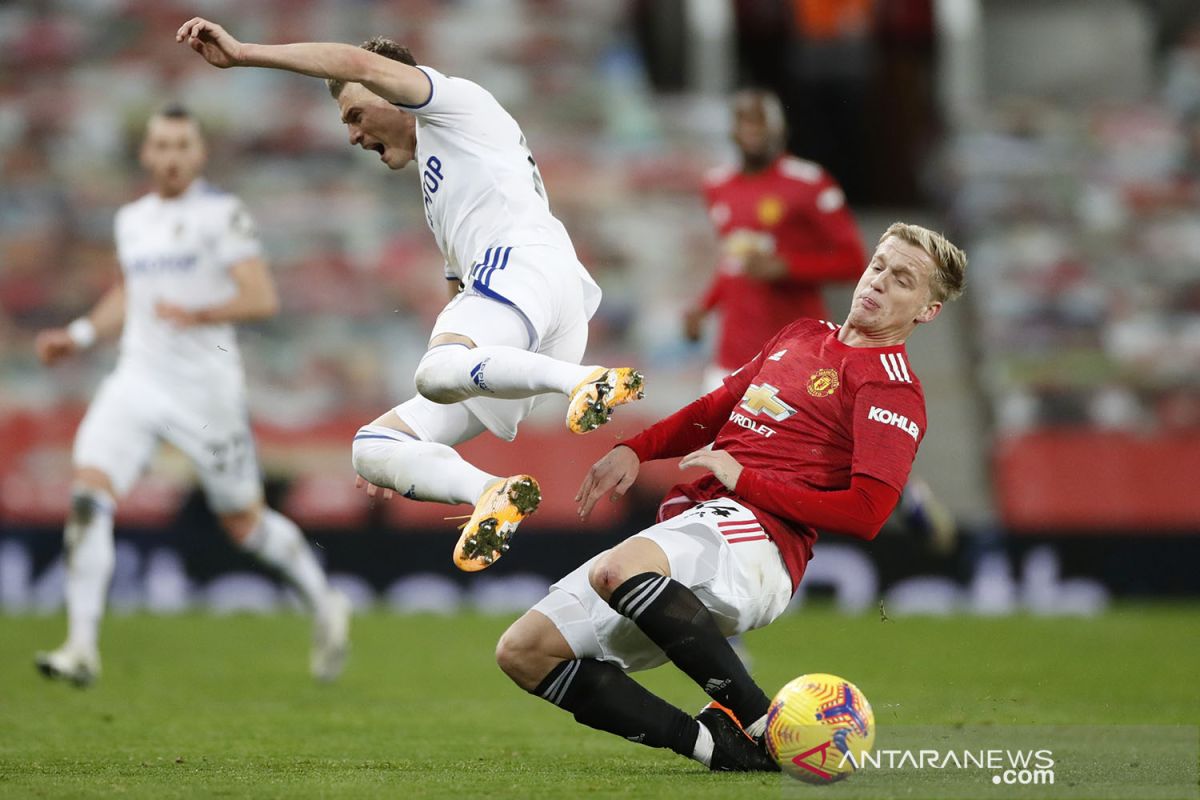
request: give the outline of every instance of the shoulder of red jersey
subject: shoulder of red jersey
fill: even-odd
[[[817,163],[793,156],[785,156],[779,160],[777,169],[780,174],[787,178],[809,184],[815,184],[821,182],[826,176],[825,170]]]
[[[920,387],[920,382],[912,368],[905,352],[888,350],[889,351],[864,353],[858,361],[861,365],[863,382],[874,382],[887,383]]]

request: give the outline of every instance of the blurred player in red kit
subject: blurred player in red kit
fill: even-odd
[[[685,334],[694,341],[700,338],[703,319],[714,310],[720,311],[721,324],[713,363],[705,373],[704,391],[717,387],[725,376],[752,358],[766,340],[797,318],[829,319],[820,291],[825,284],[857,281],[866,257],[861,238],[840,186],[819,165],[784,153],[786,129],[779,98],[766,91],[747,89],[735,94],[733,138],[741,156],[740,168],[721,168],[708,175],[704,188],[707,210],[721,241],[721,256],[714,277],[694,308],[685,313]]]

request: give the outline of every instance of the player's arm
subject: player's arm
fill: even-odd
[[[820,491],[789,483],[768,470],[745,469],[740,471],[730,488],[749,502],[782,517],[814,527],[867,539],[874,538],[899,501],[901,490],[907,481],[920,440],[924,423],[924,401],[919,389],[910,383],[889,381],[863,384],[857,391],[854,400],[851,469],[851,482],[846,490]]]
[[[790,237],[780,236],[781,244],[774,253],[757,253],[747,259],[746,266],[747,273],[764,280],[788,280],[803,283],[824,283],[857,280],[865,268],[867,257],[858,228],[846,203],[841,188],[826,177],[823,187],[817,193],[811,205],[799,212],[808,218],[802,247],[789,244]]]
[[[614,502],[632,486],[643,461],[680,456],[711,443],[738,399],[723,385],[656,423],[635,436],[619,443],[591,467],[575,497],[581,518],[586,518],[598,500],[607,494]]]
[[[39,332],[35,340],[35,349],[40,361],[48,365],[87,349],[98,341],[115,338],[122,330],[125,314],[125,290],[123,280],[119,280],[108,289],[91,311],[65,327],[46,329]]]
[[[238,261],[230,267],[230,274],[237,288],[236,294],[227,302],[212,306],[197,308],[188,308],[161,301],[156,306],[156,313],[162,318],[182,327],[194,325],[248,322],[270,318],[278,313],[280,305],[276,288],[267,263],[263,258],[255,256]]]
[[[869,540],[875,537],[898,503],[901,493],[888,484],[871,476],[859,474],[852,476],[849,488],[845,490],[821,491],[786,483],[761,470],[740,469],[730,487],[737,495],[753,505],[785,519],[823,530]]]
[[[177,42],[185,42],[211,64],[219,68],[242,66],[280,69],[320,78],[360,83],[369,90],[390,102],[419,107],[431,96],[431,84],[427,75],[418,69],[351,45],[340,43],[304,43],[269,45],[240,42],[217,24],[198,17],[190,20],[179,28],[176,35]]]

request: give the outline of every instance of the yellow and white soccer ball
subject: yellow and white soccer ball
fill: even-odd
[[[844,779],[854,771],[862,753],[871,750],[875,736],[875,720],[870,704],[858,688],[845,679],[829,674],[814,673],[800,676],[789,682],[776,694],[769,708],[765,738],[768,751],[784,772],[805,782],[821,784]]]

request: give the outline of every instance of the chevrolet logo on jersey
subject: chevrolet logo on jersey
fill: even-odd
[[[769,384],[765,383],[761,385],[751,384],[744,394],[741,407],[756,415],[763,413],[777,421],[781,421],[796,413],[795,409],[778,398],[779,389]]]

